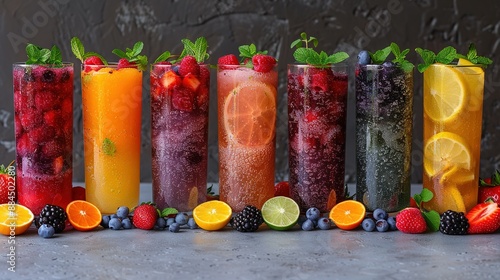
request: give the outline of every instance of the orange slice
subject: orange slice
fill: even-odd
[[[264,83],[256,81],[247,81],[234,88],[226,98],[224,108],[224,127],[230,141],[234,141],[245,146],[258,146],[267,144],[273,140],[275,131],[276,111],[276,89]]]
[[[27,231],[31,225],[34,218],[33,213],[26,207],[22,205],[16,204],[0,204],[0,233],[7,236],[11,236],[11,226],[13,229],[13,233],[16,235],[20,235]]]
[[[331,210],[329,214],[329,218],[333,221],[338,228],[345,230],[351,230],[357,228],[362,222],[365,217],[366,211],[365,206],[360,202],[353,200],[346,200],[335,205]]]
[[[68,220],[74,228],[80,231],[89,231],[95,229],[100,224],[102,217],[100,210],[96,206],[89,202],[82,200],[75,200],[67,205],[66,210],[68,216]]]
[[[232,213],[232,208],[226,203],[221,201],[215,200],[211,200],[198,205],[193,211],[193,217],[197,225],[201,228],[205,230],[212,231],[219,230],[225,227],[229,221],[231,217]]]

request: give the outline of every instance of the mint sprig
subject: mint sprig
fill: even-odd
[[[59,48],[55,45],[50,49],[42,48],[36,45],[29,43],[26,47],[26,53],[28,57],[26,64],[41,64],[52,65],[58,67],[62,66],[62,56]]]
[[[83,45],[79,38],[75,37],[73,37],[70,42],[72,51],[76,58],[80,60],[83,64],[85,60],[86,59],[90,57],[95,56],[96,56],[100,58],[102,62],[106,65],[108,64],[106,60],[104,57],[97,53],[93,52],[85,52],[84,46]]]
[[[164,53],[160,54],[156,60],[154,62],[155,64],[161,62],[166,61],[173,56],[171,54],[169,51],[165,51]]]
[[[194,57],[198,63],[202,63],[209,58],[209,54],[207,53],[208,45],[207,41],[205,37],[199,37],[193,42],[188,39],[183,39],[180,41],[184,44],[184,48],[179,57],[175,62],[181,61],[185,56],[189,55]]]
[[[406,72],[409,72],[413,71],[414,65],[406,59],[406,55],[408,54],[410,50],[405,48],[402,52],[399,47],[395,42],[394,44],[394,42],[390,44],[391,53],[392,52],[395,58],[391,61],[398,64],[399,64],[402,69]]]
[[[432,231],[439,231],[440,217],[439,213],[433,210],[429,211],[423,208],[422,203],[429,202],[433,197],[433,192],[426,188],[423,188],[420,194],[415,194],[413,197],[425,220],[428,228]]]
[[[345,52],[339,52],[329,55],[325,51],[318,52],[309,47],[309,44],[312,43],[314,47],[317,47],[319,41],[314,37],[310,37],[308,38],[306,33],[302,32],[300,35],[300,39],[298,39],[292,42],[291,47],[292,49],[296,47],[296,49],[293,55],[296,61],[300,63],[305,63],[313,66],[320,67],[326,67],[329,65],[338,63],[343,61],[350,56]]]
[[[142,52],[144,46],[143,42],[139,42],[141,41],[135,43],[132,49],[128,48],[125,49],[125,51],[119,49],[115,49],[111,52],[119,57],[127,59],[130,63],[136,63],[139,70],[144,71],[145,71],[147,66],[148,62],[147,56],[139,54]]]
[[[485,66],[489,66],[493,61],[490,59],[486,57],[477,55],[477,51],[474,44],[472,42],[469,46],[468,52],[466,56],[466,59],[475,64],[480,64]]]
[[[389,46],[383,49],[379,50],[378,50],[374,53],[369,52],[373,64],[380,64],[384,63],[391,52],[391,47]]]

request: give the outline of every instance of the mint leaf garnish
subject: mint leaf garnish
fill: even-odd
[[[116,153],[116,146],[113,141],[108,138],[105,138],[103,142],[102,148],[104,153],[107,155],[112,156]]]
[[[55,44],[50,50],[48,49],[42,48],[33,44],[27,44],[26,49],[26,53],[28,57],[26,64],[41,64],[52,65],[58,67],[62,65],[62,58],[61,53],[59,48]]]
[[[93,52],[85,52],[84,46],[83,45],[79,38],[75,37],[73,37],[70,42],[72,51],[76,58],[80,60],[83,64],[85,60],[86,59],[90,57],[95,56],[96,56],[100,58],[102,62],[106,65],[108,64],[106,60],[100,54]]]
[[[440,218],[440,214],[433,210],[429,211],[423,208],[422,203],[424,202],[428,202],[432,199],[434,195],[429,189],[425,188],[423,188],[420,194],[415,194],[413,197],[416,203],[426,222],[427,226],[431,231],[435,231],[439,230]]]
[[[448,64],[452,62],[456,57],[457,59],[457,53],[456,49],[450,46],[448,46],[441,50],[436,56],[436,62],[444,64]]]
[[[166,61],[172,56],[170,52],[168,51],[163,52],[165,53],[160,54],[160,56],[158,56],[158,57],[154,62],[154,63],[158,63],[161,62]]]
[[[370,53],[370,56],[374,64],[381,64],[386,61],[387,58],[391,52],[391,47],[389,46],[385,48],[384,49],[378,50],[374,53]]]
[[[490,59],[486,57],[477,55],[477,51],[474,44],[472,42],[469,46],[468,52],[466,56],[467,60],[475,64],[481,64],[485,66],[486,66],[490,65],[493,61]]]
[[[175,62],[181,61],[184,57],[188,55],[192,56],[196,59],[198,63],[202,63],[209,58],[209,54],[207,53],[208,45],[207,41],[205,37],[198,37],[194,43],[188,39],[183,39],[180,41],[184,44],[184,48],[179,57]]]
[[[421,57],[424,62],[424,63],[416,65],[419,72],[423,73],[429,66],[435,62],[436,58],[436,54],[433,52],[429,50],[418,48],[415,49],[415,50]]]
[[[178,210],[174,208],[166,208],[161,211],[160,217],[166,217],[170,215],[174,215],[178,213]]]
[[[291,48],[297,48],[293,55],[296,61],[300,63],[305,63],[313,66],[320,67],[326,67],[329,65],[338,63],[343,61],[349,57],[347,53],[343,52],[339,52],[329,55],[326,52],[322,51],[319,53],[308,46],[312,43],[314,47],[317,47],[319,41],[314,37],[310,37],[308,38],[306,33],[302,32],[300,35],[301,38],[296,40],[291,44]]]
[[[392,61],[392,62],[399,64],[402,69],[406,72],[410,72],[413,71],[414,65],[406,59],[406,55],[408,54],[410,50],[408,49],[401,51],[399,47],[396,43],[391,43],[390,45],[391,51],[395,57]]]
[[[147,66],[148,62],[147,56],[143,55],[139,55],[143,49],[144,43],[139,41],[135,43],[132,49],[128,48],[127,47],[125,51],[119,49],[115,49],[111,52],[119,57],[127,59],[129,62],[134,63],[134,61],[137,65],[139,70],[144,71],[145,71]]]

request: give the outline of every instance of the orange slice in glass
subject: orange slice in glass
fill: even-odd
[[[338,228],[345,230],[351,230],[357,228],[362,222],[365,217],[366,211],[365,206],[360,202],[353,200],[346,200],[335,205],[331,210],[329,214],[329,218],[333,221]]]
[[[273,140],[275,131],[276,111],[276,89],[264,83],[256,81],[247,81],[234,88],[226,98],[224,108],[224,127],[230,141],[233,141],[245,146],[256,146],[265,145]]]
[[[67,205],[66,210],[68,216],[68,220],[74,228],[80,231],[89,231],[95,229],[100,224],[102,217],[100,210],[96,206],[89,202],[82,200],[75,200]]]

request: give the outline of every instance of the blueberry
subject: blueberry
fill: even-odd
[[[122,220],[121,223],[122,227],[125,229],[132,229],[132,224],[130,219],[128,218],[126,218]]]
[[[376,225],[377,231],[381,232],[385,232],[388,231],[389,227],[389,226],[388,222],[384,219],[381,219],[376,221]]]
[[[168,218],[166,221],[166,226],[170,226],[171,224],[175,223],[175,218]]]
[[[396,65],[392,62],[388,61],[386,63],[385,61],[382,65],[385,67],[393,67]]]
[[[112,214],[111,216],[110,214],[110,219],[117,218],[119,218],[117,214]]]
[[[175,65],[171,68],[172,70],[172,71],[176,73],[178,76],[179,74],[178,69],[179,71],[179,65]]]
[[[313,207],[311,207],[306,211],[306,215],[307,219],[311,220],[312,221],[317,221],[320,217],[320,212],[317,208]]]
[[[180,225],[176,223],[172,223],[169,227],[169,231],[172,232],[179,232],[180,228]]]
[[[304,221],[308,220],[306,216],[300,215],[297,223],[301,226],[302,226],[303,222],[306,222]]]
[[[175,218],[175,223],[180,224],[178,225],[183,225],[187,224],[189,216],[185,213],[178,213]]]
[[[103,217],[102,215],[101,225],[102,227],[107,228],[109,227],[110,216],[106,215],[104,215]]]
[[[38,235],[44,238],[50,238],[55,234],[55,230],[53,226],[48,224],[42,224],[38,230]]]
[[[388,218],[387,221],[389,225],[391,231],[392,230],[397,230],[396,223],[396,218],[392,216]]]
[[[52,70],[45,70],[42,74],[42,82],[52,82],[54,79],[56,75]]]
[[[111,218],[109,222],[109,228],[114,230],[118,230],[121,229],[122,225],[122,224],[119,218]]]
[[[374,220],[370,218],[365,218],[362,223],[362,227],[365,231],[370,232],[374,231],[375,229],[375,224]]]
[[[194,219],[195,218],[189,218],[188,223],[187,223],[190,229],[194,229],[198,228],[198,227]]]
[[[379,220],[382,219],[387,220],[388,216],[387,212],[379,208],[378,208],[374,210],[373,215],[373,216],[375,220]]]
[[[314,229],[314,225],[312,221],[308,219],[302,223],[302,229],[306,231],[310,231]]]
[[[123,219],[127,218],[129,214],[129,208],[126,206],[121,206],[117,209],[116,213],[117,217]]]
[[[164,218],[162,217],[161,217],[157,218],[157,219],[155,227],[159,229],[163,229],[166,228],[166,222]]]
[[[318,225],[317,223],[318,228],[319,228],[323,230],[327,230],[331,228],[331,226],[330,219],[326,218],[320,218],[318,221]]]
[[[358,59],[358,63],[362,65],[366,65],[371,63],[371,58],[369,52],[365,50],[361,50],[357,57]]]

